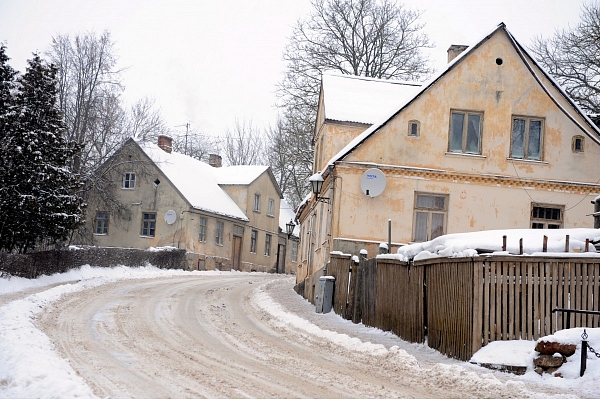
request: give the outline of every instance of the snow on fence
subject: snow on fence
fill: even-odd
[[[354,322],[392,332],[407,341],[423,343],[427,337],[427,345],[453,358],[467,360],[484,345],[496,340],[536,340],[566,327],[566,319],[559,313],[551,313],[554,308],[600,310],[600,260],[596,258],[556,258],[552,257],[488,256],[457,258],[439,258],[410,262],[388,259],[361,260],[356,266],[350,256],[332,254],[326,273],[336,277],[333,309],[339,315]],[[570,314],[570,327],[600,327],[600,317],[596,315]]]

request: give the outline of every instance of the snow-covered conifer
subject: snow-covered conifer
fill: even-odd
[[[65,126],[60,112],[56,104],[57,99],[56,68],[43,62],[35,53],[33,59],[29,60],[26,73],[18,79],[18,89],[12,100],[13,113],[10,119],[10,128],[5,135],[10,136],[3,154],[7,168],[3,197],[5,202],[0,220],[0,249],[11,251],[25,252],[41,241],[55,242],[66,239],[71,231],[79,225],[82,219],[82,200],[74,193],[79,184],[79,178],[69,170],[69,164],[73,156],[79,149],[78,145],[65,139]]]

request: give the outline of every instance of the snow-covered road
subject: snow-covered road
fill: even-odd
[[[66,277],[64,286],[53,283],[0,296],[0,315],[16,321],[2,333],[22,342],[19,350],[0,349],[6,356],[6,365],[13,365],[10,370],[0,370],[0,397],[67,397],[170,398],[238,398],[243,397],[266,398],[421,398],[596,397],[589,393],[549,384],[534,377],[521,377],[495,372],[447,358],[424,346],[403,342],[394,335],[343,320],[334,314],[316,314],[312,305],[293,292],[294,277],[256,273],[194,273],[125,269],[119,279]],[[24,320],[20,321],[18,315],[29,315],[37,330]],[[57,353],[71,365],[63,365],[49,353]],[[103,274],[107,270],[91,269],[91,274]],[[31,341],[32,355],[27,354],[27,341]],[[54,345],[44,345],[44,333]]]

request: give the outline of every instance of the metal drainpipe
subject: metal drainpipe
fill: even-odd
[[[600,196],[598,196],[593,203],[594,205],[594,214],[595,212],[594,219],[594,229],[600,229],[600,215],[596,214],[599,213],[600,213]]]
[[[330,188],[331,193],[330,200],[328,204],[328,211],[326,227],[326,233],[327,237],[326,246],[326,254],[325,258],[327,259],[329,257],[332,239],[331,234],[332,213],[335,195],[335,178],[333,166],[329,167],[331,179],[331,190]],[[326,261],[325,265],[328,263]]]

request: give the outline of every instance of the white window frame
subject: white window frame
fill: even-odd
[[[156,237],[156,212],[142,212],[142,218],[141,237]]]
[[[127,172],[123,174],[122,189],[129,190],[133,190],[135,189],[136,179],[136,174],[133,172]]]
[[[94,234],[100,236],[104,236],[108,235],[110,215],[108,211],[97,211],[95,220],[94,221]],[[107,216],[102,215],[102,219],[100,214],[104,214]]]

